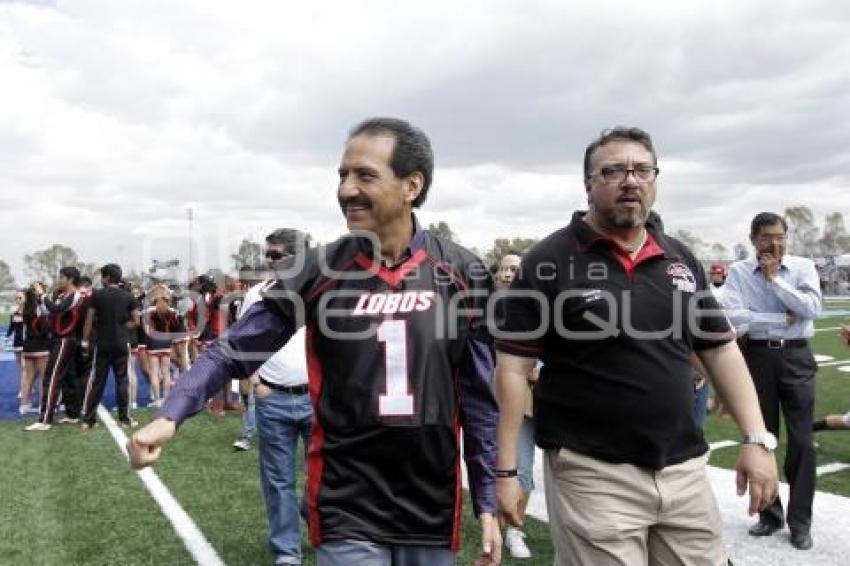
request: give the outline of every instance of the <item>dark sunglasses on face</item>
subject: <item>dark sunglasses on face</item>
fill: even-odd
[[[285,257],[285,254],[279,251],[275,250],[269,250],[265,252],[265,258],[270,259],[274,261],[277,261]]]

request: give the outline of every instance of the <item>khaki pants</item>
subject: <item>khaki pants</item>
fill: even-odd
[[[555,564],[559,566],[587,565],[592,566],[621,565],[693,565],[718,566],[727,564],[727,556],[722,537],[722,525],[718,509],[705,470],[708,454],[656,471],[625,464],[614,464],[602,461],[565,449],[546,451],[544,468],[545,488],[551,531],[556,553]]]

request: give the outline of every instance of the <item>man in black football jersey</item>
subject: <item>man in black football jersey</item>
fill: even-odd
[[[86,317],[82,347],[88,349],[93,327],[96,320],[97,327],[95,347],[92,356],[93,369],[89,376],[84,401],[83,430],[92,429],[96,421],[96,410],[102,398],[109,368],[111,367],[115,377],[118,402],[118,415],[121,426],[128,428],[136,425],[129,415],[129,397],[127,371],[130,348],[128,332],[139,325],[139,313],[137,305],[131,294],[119,286],[122,279],[122,269],[116,264],[106,264],[101,269],[102,289],[98,289],[93,293]]]
[[[433,156],[427,136],[403,120],[379,118],[361,123],[350,132],[339,168],[338,200],[352,235],[283,261],[277,280],[269,283],[264,300],[250,307],[219,341],[212,344],[174,388],[157,418],[127,443],[134,467],[151,465],[180,423],[203,408],[205,400],[231,377],[247,378],[305,323],[309,390],[314,409],[313,433],[308,458],[308,501],[310,534],[321,564],[452,564],[459,545],[462,491],[459,453],[461,427],[474,509],[482,528],[481,563],[499,563],[501,542],[495,511],[494,473],[497,408],[492,388],[494,350],[483,312],[493,283],[487,268],[470,251],[421,229],[411,210],[424,203],[433,173]]]

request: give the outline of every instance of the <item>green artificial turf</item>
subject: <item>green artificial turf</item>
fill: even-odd
[[[56,426],[46,434],[25,433],[22,422],[3,422],[0,431],[0,564],[68,565],[83,564],[124,565],[147,564],[165,565],[192,564],[190,556],[135,474],[131,472],[112,438],[102,425],[87,435],[74,426]],[[185,424],[154,469],[228,565],[270,564],[272,558],[267,548],[265,512],[260,491],[256,449],[235,453],[231,447],[241,425],[238,416],[213,417],[204,412]],[[816,415],[850,410],[850,373],[842,373],[834,366],[821,368],[817,377]],[[525,529],[534,558],[524,561],[504,560],[506,564],[552,564],[552,550],[547,524],[529,518]],[[818,463],[850,462],[850,432],[818,433]],[[463,550],[459,557],[459,564],[472,564],[479,546],[478,530],[467,496],[463,529]],[[850,350],[839,343],[836,331],[818,332],[813,342],[815,352],[850,361]],[[850,497],[850,470],[819,477],[819,489]],[[734,424],[709,415],[705,436],[711,441],[740,438]],[[713,465],[734,468],[737,447],[715,450],[710,458]],[[820,328],[837,326],[844,318],[818,320]],[[316,563],[305,536],[305,564]],[[149,411],[137,411],[134,416],[144,422],[152,416]],[[780,435],[779,463],[784,456],[784,435]]]

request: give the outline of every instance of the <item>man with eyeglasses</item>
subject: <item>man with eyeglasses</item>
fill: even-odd
[[[778,476],[753,386],[729,325],[709,289],[704,269],[686,246],[664,233],[660,218],[651,209],[656,196],[657,157],[649,134],[637,128],[620,127],[604,132],[586,148],[584,164],[588,211],[576,211],[570,224],[541,241],[526,254],[505,301],[497,342],[497,393],[500,403],[497,485],[500,509],[511,523],[518,525],[517,439],[522,421],[526,377],[538,358],[544,363],[534,392],[535,442],[545,450],[544,473],[546,497],[557,564],[727,564],[720,515],[705,471],[709,449],[693,416],[694,388],[690,362],[693,352],[700,358],[742,432],[749,435],[736,464],[739,496],[749,487],[751,514],[774,500]]]
[[[780,409],[784,416],[788,444],[784,466],[785,476],[791,486],[786,520],[791,532],[791,544],[802,551],[812,547],[811,526],[816,474],[816,457],[813,445],[812,427],[817,365],[808,342],[814,334],[814,320],[822,310],[822,298],[819,277],[813,262],[809,259],[785,254],[787,225],[781,216],[768,212],[756,214],[751,223],[750,238],[755,250],[754,256],[731,265],[722,300],[731,321],[737,327],[743,351],[757,390],[762,412],[768,428],[774,436],[779,433]],[[760,515],[760,521],[748,531],[752,536],[769,536],[782,528],[786,519],[779,496]]]

